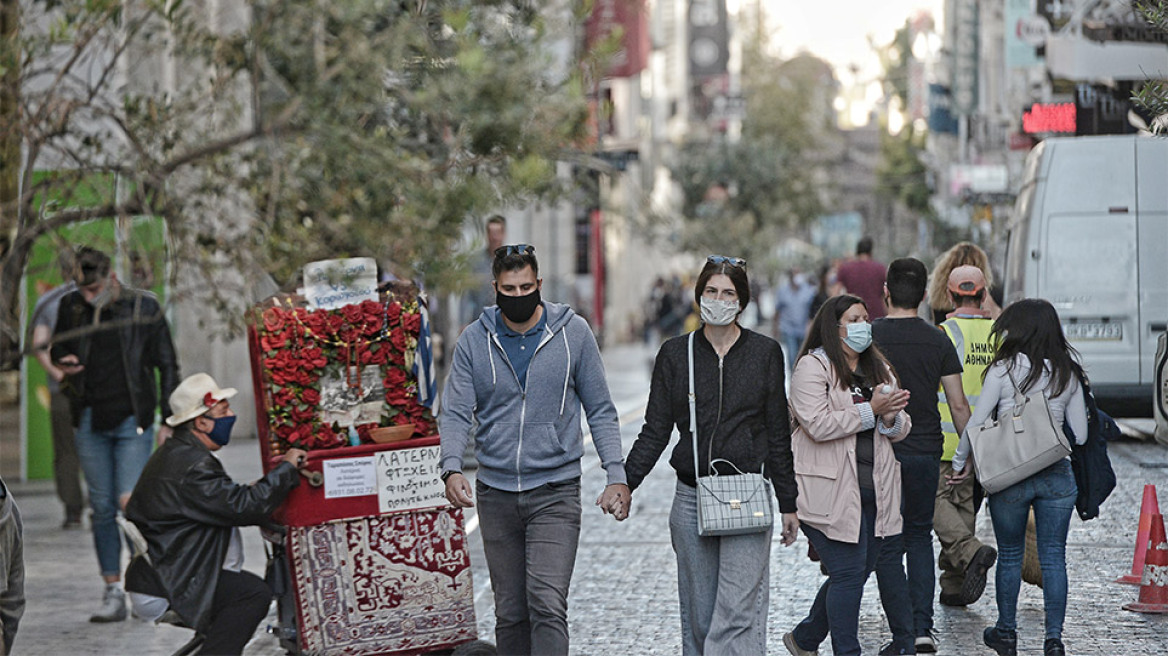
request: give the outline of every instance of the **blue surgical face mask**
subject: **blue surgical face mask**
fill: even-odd
[[[846,324],[847,335],[843,340],[845,344],[855,352],[860,353],[864,352],[872,344],[872,327],[870,323],[866,322]]]
[[[221,446],[225,446],[229,443],[233,426],[236,420],[236,416],[232,415],[213,419],[214,425],[212,429],[207,433],[209,438],[215,443]]]

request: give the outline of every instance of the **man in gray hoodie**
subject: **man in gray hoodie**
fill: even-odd
[[[567,600],[581,525],[580,476],[584,444],[579,415],[583,407],[608,483],[596,504],[619,520],[627,518],[631,499],[623,465],[618,417],[609,392],[597,342],[587,322],[566,305],[541,301],[535,247],[522,244],[497,248],[493,265],[497,306],[486,307],[479,319],[464,330],[456,345],[438,419],[442,453],[442,473],[448,499],[456,508],[472,507],[477,496],[480,525],[495,597],[497,650],[501,654],[568,654]],[[462,473],[462,455],[476,420],[475,454],[480,465],[474,491]]]

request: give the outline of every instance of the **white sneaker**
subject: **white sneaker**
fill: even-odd
[[[915,640],[915,646],[917,654],[932,653],[937,653],[937,649],[936,642],[931,629],[927,635],[917,637]]]
[[[104,623],[124,621],[127,616],[127,611],[125,594],[121,588],[113,584],[107,584],[103,597],[102,608],[90,617],[90,622]]]

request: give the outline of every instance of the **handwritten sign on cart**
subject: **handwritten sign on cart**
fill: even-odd
[[[374,258],[347,258],[308,263],[304,268],[304,278],[305,296],[312,307],[322,309],[333,309],[367,300],[378,300],[377,283],[377,266]]]
[[[448,502],[445,497],[445,486],[440,477],[441,446],[406,448],[386,451],[376,454],[377,493],[380,513],[428,509],[447,506]]]

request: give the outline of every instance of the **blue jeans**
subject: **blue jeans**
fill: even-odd
[[[862,653],[858,639],[858,623],[864,585],[870,573],[875,569],[884,539],[875,537],[876,502],[874,490],[860,488],[862,507],[859,541],[854,543],[831,540],[818,530],[803,523],[802,530],[816,550],[829,573],[829,577],[820,588],[808,615],[793,629],[793,637],[800,648],[814,652],[830,632],[833,652],[837,656],[855,656]]]
[[[938,485],[940,460],[939,456],[897,454],[897,459],[901,465],[903,534],[885,539],[876,571],[882,603],[897,647],[915,644],[915,637],[927,635],[933,627],[933,601],[935,586],[935,568],[932,535],[936,490]],[[906,607],[911,609],[911,616],[902,611]]]
[[[788,373],[793,372],[798,354],[804,340],[804,334],[801,332],[792,332],[782,331],[781,342],[786,351],[785,358]]]
[[[140,432],[134,417],[130,416],[113,429],[97,431],[92,428],[92,410],[88,407],[82,412],[75,436],[77,452],[86,481],[92,514],[93,537],[102,576],[119,576],[121,571],[121,539],[117,519],[120,497],[131,493],[153,449],[153,426]]]
[[[580,479],[575,478],[567,481],[549,483],[534,489],[516,493],[499,490],[476,481],[477,503],[484,548],[494,593],[496,610],[496,641],[499,654],[567,655],[569,648],[567,605],[570,582],[574,568],[581,522]]]
[[[683,656],[752,656],[766,653],[766,620],[769,602],[769,566],[773,528],[763,532],[739,535],[702,537],[697,534],[697,489],[678,481],[669,523],[673,548],[678,560],[678,582]]]
[[[1068,591],[1065,557],[1065,549],[1070,519],[1074,508],[1077,490],[1069,459],[1064,459],[1029,478],[987,497],[998,550],[998,560],[995,578],[998,613],[997,627],[1004,630],[1016,630],[1016,612],[1029,511],[1033,506],[1036,521],[1037,547],[1043,578],[1043,593],[1045,616],[1045,638],[1061,638]]]

